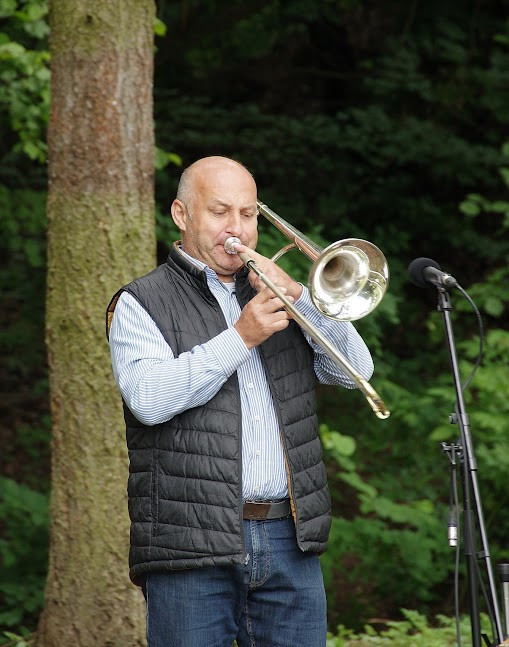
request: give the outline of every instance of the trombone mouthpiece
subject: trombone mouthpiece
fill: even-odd
[[[230,237],[225,241],[224,246],[225,251],[229,254],[237,254],[237,252],[232,245],[236,244],[240,244],[241,242],[239,238],[237,237]]]

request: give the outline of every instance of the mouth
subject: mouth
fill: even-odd
[[[233,246],[236,244],[240,244],[241,242],[239,238],[234,236],[227,238],[224,242],[224,249],[226,253],[232,255],[236,255],[237,253]]]

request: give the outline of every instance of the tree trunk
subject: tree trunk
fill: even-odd
[[[37,633],[37,647],[125,647],[145,645],[144,605],[141,592],[129,582],[127,571],[129,525],[126,494],[127,460],[120,398],[112,378],[108,346],[105,337],[105,309],[114,291],[155,265],[154,193],[153,184],[154,152],[152,104],[154,0],[54,0],[50,2],[52,97],[48,135],[49,155],[47,323],[46,334],[49,361],[52,422],[52,473],[50,558],[44,608]]]

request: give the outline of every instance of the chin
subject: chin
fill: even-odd
[[[237,256],[233,256],[225,253],[226,257],[218,258],[213,259],[214,263],[213,265],[209,264],[209,266],[213,269],[219,274],[230,274],[232,275],[242,268],[243,264]]]
[[[237,272],[243,267],[243,263],[241,262],[232,262],[227,264],[226,265],[225,263],[224,268],[229,270],[232,274]]]

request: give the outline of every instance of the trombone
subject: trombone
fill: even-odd
[[[258,211],[287,237],[292,242],[277,253],[271,260],[276,261],[291,248],[296,247],[313,262],[308,279],[308,285],[313,303],[320,312],[330,318],[341,321],[354,321],[367,315],[377,306],[387,289],[389,274],[387,262],[380,249],[368,241],[352,238],[337,241],[323,249],[287,222],[261,201],[257,201]],[[241,241],[235,237],[229,237],[223,245],[228,253],[237,253],[246,267],[254,272],[266,286],[270,288],[284,304],[286,309],[300,325],[326,353],[355,383],[364,395],[376,416],[381,419],[386,419],[391,414],[383,401],[367,380],[363,378],[341,353],[323,336],[321,332],[300,313],[284,294],[256,265],[254,261],[245,253],[236,251],[233,246]]]

